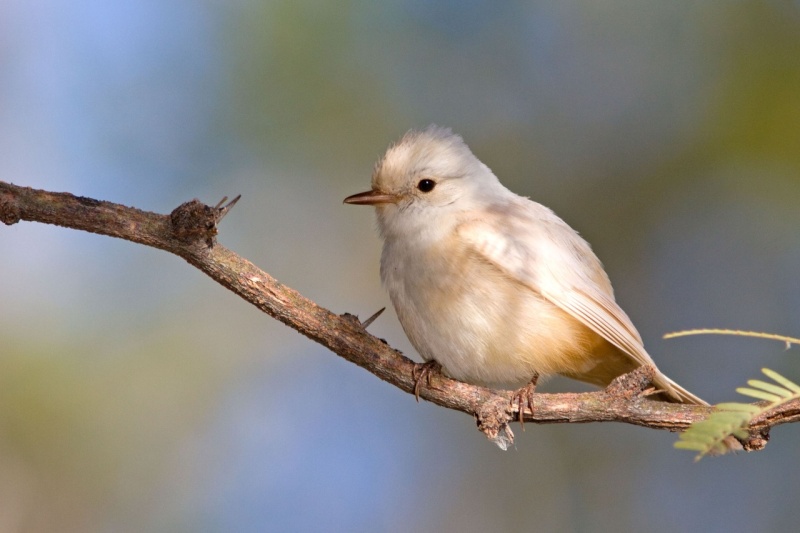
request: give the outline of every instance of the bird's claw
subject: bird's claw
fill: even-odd
[[[517,405],[518,419],[524,432],[524,413],[526,406],[533,413],[533,396],[538,382],[539,374],[535,374],[529,383],[511,394],[510,405],[513,410],[515,404]]]
[[[417,402],[419,402],[419,398],[422,380],[425,380],[428,387],[431,387],[431,373],[440,373],[442,367],[436,360],[431,360],[424,363],[415,365],[412,371],[412,378],[414,381],[414,394]]]

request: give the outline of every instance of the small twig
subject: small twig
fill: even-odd
[[[370,325],[384,312],[386,308],[384,307],[375,312],[372,316],[371,316],[365,320],[361,323],[362,328],[367,329],[369,325]]]
[[[706,328],[702,329],[695,329],[673,332],[663,335],[663,339],[670,339],[695,335],[720,335],[741,336],[771,340],[777,340],[785,343],[787,351],[793,344],[800,345],[800,339],[788,336],[781,335],[762,332],[727,329]]]
[[[214,208],[219,211],[216,220],[218,224],[224,217],[236,204],[241,198],[241,193],[233,199],[224,206],[221,205],[227,200],[227,196],[223,197]]]

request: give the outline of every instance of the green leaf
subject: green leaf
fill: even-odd
[[[735,437],[742,440],[747,438],[749,437],[749,433],[747,429],[742,428],[735,430],[731,435]]]
[[[790,401],[800,398],[800,386],[776,372],[763,367],[762,372],[777,384],[759,380],[748,380],[749,387],[742,387],[735,389],[741,394],[768,401],[768,405],[758,405],[735,402],[722,403],[716,406],[714,411],[705,419],[694,423],[679,436],[679,440],[673,445],[677,448],[691,450],[699,452],[695,459],[697,461],[707,454],[724,453],[726,449],[725,441],[730,435],[742,440],[749,437],[748,427],[753,418]]]
[[[754,389],[745,387],[740,387],[735,390],[741,394],[764,400],[771,402],[776,402],[780,401],[783,397],[777,395]]]
[[[800,385],[793,382],[776,372],[767,368],[761,368],[762,372],[770,378],[780,384],[787,389],[791,390],[793,393],[800,394]]]
[[[739,412],[746,413],[751,415],[756,413],[761,409],[757,406],[752,404],[740,403],[728,402],[730,403],[721,403],[716,405],[716,409],[720,411],[724,411]]]
[[[792,396],[792,391],[778,385],[776,385],[759,380],[749,380],[748,385],[762,390],[771,393],[775,394],[782,397],[787,398]]]
[[[680,440],[674,443],[674,447],[680,449],[685,449],[703,452],[707,451],[707,446],[704,442],[688,440]]]

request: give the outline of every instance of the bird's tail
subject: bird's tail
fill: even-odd
[[[681,403],[697,405],[708,406],[709,403],[687,390],[659,371],[653,381],[655,386],[664,392],[663,396],[666,401],[670,401],[674,403]]]

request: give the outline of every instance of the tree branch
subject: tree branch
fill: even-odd
[[[7,226],[23,220],[57,225],[123,239],[161,249],[177,255],[264,312],[405,392],[413,394],[415,386],[414,371],[415,363],[367,332],[356,316],[346,313],[338,315],[315,304],[235,253],[216,243],[217,224],[236,200],[225,206],[209,207],[196,200],[182,204],[169,215],[158,214],[104,201],[22,187],[0,181],[0,218]],[[645,396],[653,375],[652,367],[643,367],[616,380],[606,389],[590,393],[535,394],[532,409],[524,409],[523,418],[526,422],[551,423],[622,422],[650,428],[679,431],[708,416],[713,407],[674,404],[648,400]],[[519,418],[518,405],[512,405],[511,391],[493,390],[456,381],[434,372],[420,387],[420,397],[443,407],[464,412],[475,417],[480,430],[502,448],[514,442],[509,423]],[[757,418],[749,426],[752,438],[743,445],[749,450],[764,448],[771,427],[800,420],[800,401],[792,401]]]

